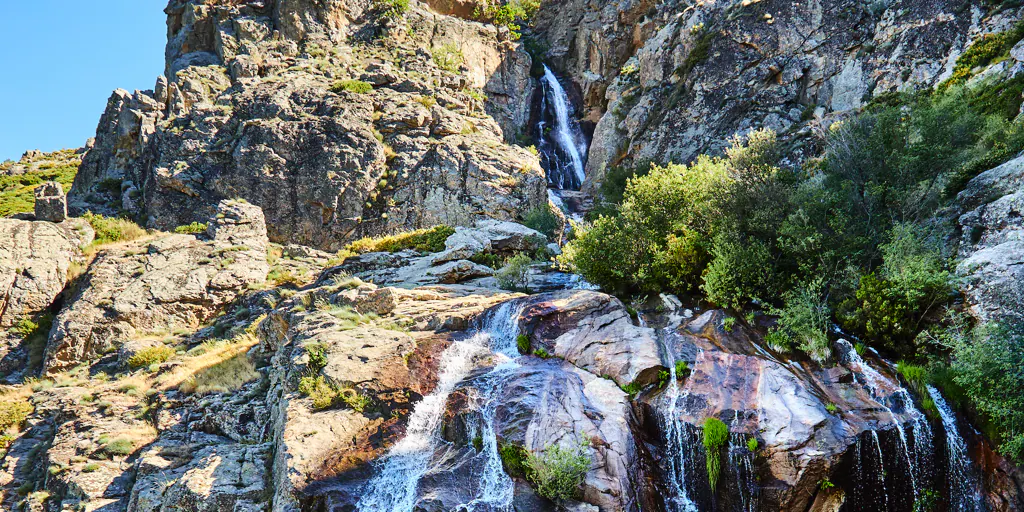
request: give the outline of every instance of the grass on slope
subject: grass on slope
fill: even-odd
[[[34,189],[46,181],[57,181],[63,186],[66,192],[70,187],[78,170],[78,163],[73,164],[48,166],[44,163],[38,171],[30,171],[20,175],[0,175],[0,217],[4,217],[19,213],[33,212],[34,208]]]

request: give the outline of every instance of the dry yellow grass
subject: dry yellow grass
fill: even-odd
[[[239,355],[244,356],[247,351],[258,343],[258,339],[250,333],[246,332],[229,341],[209,344],[204,351],[193,356],[187,356],[181,359],[179,364],[166,373],[158,375],[153,383],[153,387],[160,390],[165,390],[177,388],[190,379],[194,379],[202,372],[220,364]],[[212,375],[231,368],[224,368],[217,370],[210,370]]]

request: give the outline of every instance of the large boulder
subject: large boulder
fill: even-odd
[[[218,314],[221,308],[250,286],[264,283],[268,271],[266,227],[260,207],[237,201],[223,201],[216,216],[210,220],[208,240],[185,234],[161,235],[119,246],[102,249],[83,276],[77,290],[56,318],[46,351],[44,371],[54,372],[74,366],[96,355],[112,349],[133,338],[198,327]]]
[[[12,328],[25,321],[38,321],[37,316],[52,306],[55,300],[64,291],[72,266],[81,259],[80,246],[90,243],[94,233],[86,222],[70,222],[59,224],[8,219],[0,219],[0,377],[10,377],[23,367],[27,354],[21,344],[25,333],[15,332]]]
[[[61,184],[57,182],[52,181],[41,184],[34,191],[35,198],[34,209],[35,216],[37,220],[47,221],[57,223],[65,221],[68,215],[66,198]]]

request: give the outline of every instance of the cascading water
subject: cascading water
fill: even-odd
[[[929,461],[933,443],[933,436],[930,425],[924,414],[917,409],[909,392],[899,385],[892,395],[891,404],[879,392],[885,382],[884,377],[872,367],[851,347],[847,355],[849,363],[859,366],[867,382],[861,382],[877,402],[887,411],[895,426],[903,457],[909,471],[910,483],[915,499],[919,496],[921,487],[918,483],[929,480]],[[905,428],[895,415],[893,408],[906,412],[911,418],[911,437],[909,441]],[[854,381],[859,381],[854,373]]]
[[[439,434],[449,394],[475,369],[474,360],[493,351],[500,360],[491,373],[506,371],[516,353],[517,324],[519,313],[514,302],[505,302],[484,319],[483,326],[469,339],[452,343],[442,354],[437,388],[416,405],[410,416],[405,436],[391,448],[381,464],[376,475],[367,485],[357,507],[358,512],[408,512],[414,509],[417,496],[417,488],[421,478],[429,472],[436,453],[445,443]],[[494,455],[486,461],[479,497],[466,507],[470,510],[505,510],[510,506],[512,499],[512,482],[502,469],[497,453],[496,441],[490,421],[485,421],[484,434],[485,453]]]
[[[759,488],[754,469],[754,453],[748,448],[746,436],[736,433],[731,433],[729,437],[728,453],[730,465],[734,474],[739,500],[739,512],[757,512]],[[736,431],[740,419],[738,411],[730,427],[730,431]]]
[[[940,415],[945,432],[946,440],[948,494],[947,498],[949,510],[972,512],[980,512],[985,510],[977,471],[968,455],[967,446],[958,429],[956,416],[940,392],[931,385],[927,389]]]
[[[679,327],[684,318],[677,313],[682,304],[675,297],[662,295],[661,300],[669,309],[667,316],[668,322],[665,327],[655,329],[656,338],[670,374],[667,387],[662,399],[659,418],[667,452],[665,458],[666,481],[670,491],[664,498],[664,506],[670,512],[698,512],[697,504],[691,497],[688,479],[694,472],[695,446],[700,444],[695,432],[679,419],[678,403],[685,402],[685,396],[679,385],[675,362],[675,355],[664,339]],[[642,315],[639,316],[641,326],[647,327],[646,321]]]
[[[587,143],[579,124],[571,115],[571,105],[568,95],[553,72],[545,65],[541,82],[543,93],[541,100],[541,119],[537,126],[542,162],[547,172],[549,186],[561,190],[579,190],[585,178],[585,160],[587,152]]]

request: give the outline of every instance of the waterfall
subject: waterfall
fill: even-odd
[[[925,482],[928,469],[927,459],[932,447],[932,433],[928,420],[915,406],[909,391],[897,384],[897,389],[893,394],[896,398],[889,405],[879,391],[887,380],[850,347],[846,355],[851,365],[856,364],[864,375],[867,381],[862,383],[870,394],[887,412],[895,425],[904,461],[907,465],[911,488],[915,499],[921,494],[918,482]],[[898,407],[910,415],[913,438],[909,443],[905,428],[896,416],[891,407]],[[855,382],[859,381],[854,373]],[[877,444],[877,434],[875,440]]]
[[[579,190],[585,178],[585,156],[587,152],[587,143],[578,123],[570,114],[571,103],[563,87],[551,70],[545,64],[543,77],[541,81],[543,92],[541,100],[541,119],[537,126],[543,160],[546,164],[549,185],[560,190]]]
[[[440,432],[448,397],[461,382],[468,377],[474,368],[476,358],[494,351],[500,362],[490,373],[505,371],[516,353],[517,324],[521,307],[511,301],[502,304],[485,317],[480,330],[467,340],[453,342],[442,354],[439,366],[440,374],[436,388],[415,406],[409,417],[405,436],[392,447],[379,465],[376,476],[368,483],[357,505],[357,512],[408,512],[414,509],[420,479],[430,471],[435,452],[444,445]],[[492,460],[487,460],[481,500],[501,500],[511,504],[512,482],[500,466],[501,462],[498,458],[496,471]],[[488,440],[484,438],[486,452],[497,457],[497,448],[492,426]],[[484,435],[491,421],[486,422]]]
[[[729,446],[728,451],[730,465],[733,471],[740,500],[740,512],[757,512],[759,488],[754,469],[754,453],[750,451],[746,444],[748,437],[737,433],[731,433],[729,437]],[[734,420],[733,425],[738,421]]]
[[[673,332],[680,325],[684,318],[677,313],[681,304],[675,297],[662,295],[661,299],[670,310],[667,326],[655,330],[656,338],[666,366],[670,373],[668,385],[664,394],[659,417],[665,438],[666,455],[664,459],[666,463],[665,473],[670,492],[664,498],[665,507],[670,512],[698,512],[697,504],[690,496],[688,477],[694,473],[694,452],[692,448],[701,443],[695,433],[679,420],[678,404],[682,399],[685,403],[685,396],[678,383],[675,361],[675,355],[663,337],[668,333]],[[643,315],[638,315],[640,325],[647,328],[647,322]]]
[[[930,384],[927,389],[940,415],[946,436],[946,450],[948,470],[947,478],[948,484],[948,500],[949,510],[976,512],[985,511],[978,475],[968,455],[966,443],[959,432],[955,414],[939,391]]]

